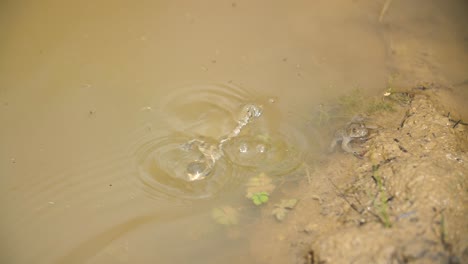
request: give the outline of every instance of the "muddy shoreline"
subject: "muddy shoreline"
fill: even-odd
[[[263,217],[255,225],[255,234],[251,242],[251,250],[259,263],[463,263],[468,260],[468,227],[466,219],[468,202],[467,187],[468,136],[463,121],[453,120],[436,100],[438,94],[419,89],[416,93],[411,93],[411,100],[405,105],[397,105],[393,111],[381,111],[369,116],[379,127],[366,142],[359,144],[364,153],[362,160],[342,152],[331,154],[312,170],[303,171],[303,179],[294,186],[285,187],[278,196],[287,197],[300,197],[298,205],[283,222],[278,222],[270,216],[273,206],[269,204],[262,208]]]

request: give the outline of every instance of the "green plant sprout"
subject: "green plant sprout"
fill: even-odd
[[[258,175],[249,179],[249,180],[246,184],[246,198],[251,199],[256,195],[258,196],[259,193],[262,193],[271,194],[275,188],[275,186],[272,182],[272,179],[262,172]]]
[[[269,194],[266,192],[259,192],[261,193],[256,193],[252,195],[251,199],[253,203],[257,206],[259,206],[268,202],[269,198]]]
[[[382,100],[374,100],[369,103],[366,109],[367,114],[371,114],[382,111],[390,111],[388,112],[394,111],[393,104],[385,99],[385,98],[380,99]]]
[[[446,245],[447,243],[447,231],[445,218],[443,213],[441,214],[440,227],[440,237],[443,244]]]
[[[380,195],[380,203],[374,202],[374,206],[378,209],[379,213],[380,220],[381,220],[384,226],[384,227],[389,228],[392,226],[388,212],[388,207],[387,202],[388,200],[387,195],[384,189],[381,177],[377,174],[379,167],[378,165],[373,165],[372,168],[373,172],[373,176],[377,183],[378,187],[378,191]]]

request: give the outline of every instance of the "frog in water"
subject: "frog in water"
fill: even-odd
[[[200,152],[200,157],[194,161],[188,164],[186,172],[188,181],[194,181],[201,180],[208,176],[212,171],[214,167],[215,163],[222,155],[220,151],[215,144],[209,143],[207,138],[206,140],[200,139],[194,139],[182,145],[181,149],[185,151],[191,151],[195,150]]]
[[[348,144],[354,140],[359,139],[363,140],[368,136],[370,127],[368,127],[362,122],[364,118],[354,118],[351,122],[347,124],[345,128],[337,130],[333,139],[330,146],[330,151],[334,150],[337,144],[337,143],[341,141],[341,147],[345,152],[354,154],[356,156],[361,157],[357,150],[355,150]]]

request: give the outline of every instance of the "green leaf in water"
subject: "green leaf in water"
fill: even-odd
[[[252,200],[254,204],[258,206],[267,202],[268,202],[269,198],[269,194],[266,192],[259,192],[261,193],[256,193],[252,195],[251,200]]]
[[[264,173],[260,173],[258,176],[250,178],[246,185],[247,186],[246,195],[247,198],[250,199],[256,194],[264,192],[268,194],[272,193],[276,186],[272,184],[272,181],[270,177],[269,177]]]

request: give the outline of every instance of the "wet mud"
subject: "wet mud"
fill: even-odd
[[[369,117],[379,127],[366,142],[355,143],[365,153],[361,159],[344,152],[333,153],[316,165],[314,172],[303,170],[304,179],[295,186],[285,187],[280,196],[300,197],[298,204],[283,222],[276,221],[269,214],[271,206],[264,208],[264,218],[257,223],[256,232],[251,243],[251,250],[256,253],[257,263],[463,263],[468,260],[467,224],[466,220],[468,199],[467,184],[468,137],[465,124],[461,121],[452,119],[435,100],[437,93],[423,92],[417,87],[409,94],[410,100],[407,104],[398,106],[392,111],[382,111]]]

